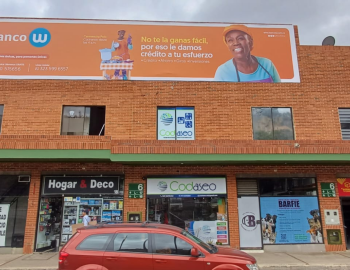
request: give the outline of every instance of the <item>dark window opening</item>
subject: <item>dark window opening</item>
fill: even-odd
[[[291,108],[252,108],[253,134],[254,140],[294,140],[294,131],[293,126],[292,113]]]
[[[274,178],[272,179],[260,179],[259,182],[260,195],[263,196],[317,196],[317,189],[316,182],[315,178]]]
[[[88,106],[90,107],[82,106],[64,106],[63,109],[61,135],[93,135],[104,136],[105,132],[105,114],[106,110],[105,106]]]

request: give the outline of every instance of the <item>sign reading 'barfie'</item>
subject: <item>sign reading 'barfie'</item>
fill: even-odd
[[[184,23],[112,21],[76,20],[20,19],[0,19],[0,78],[13,79],[48,79],[123,80],[166,80],[189,81],[246,82],[276,83],[283,82],[300,82],[294,31],[293,25],[230,24],[208,23]],[[247,70],[242,67],[252,63],[253,70]]]
[[[51,177],[44,177],[44,188],[43,193],[46,194],[109,194],[119,194],[119,177],[83,177],[77,176],[78,177],[69,176],[71,177],[56,176]]]

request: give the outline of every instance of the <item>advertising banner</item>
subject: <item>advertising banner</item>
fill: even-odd
[[[263,244],[300,244],[323,243],[320,211],[319,210],[317,197],[260,197],[261,216],[262,218],[261,223],[263,238]]]
[[[0,204],[0,246],[5,246],[6,238],[6,233],[8,217],[8,213],[10,208],[10,204]]]
[[[228,244],[228,228],[227,221],[192,221],[186,223],[186,227],[189,233],[190,233],[200,239],[206,243],[215,245],[218,241],[219,242],[223,244]]]
[[[66,176],[68,177],[60,176],[48,176],[44,178],[43,193],[44,195],[51,194],[108,194],[123,195],[123,193],[119,188],[119,176],[107,177],[96,177],[74,176]]]
[[[195,140],[194,121],[194,107],[175,107],[177,108],[159,107],[158,110],[158,140]]]
[[[255,197],[249,196],[251,197],[242,197],[238,198],[238,206],[239,222],[240,248],[261,248],[262,244],[261,237],[260,216],[259,197]]]
[[[349,197],[350,195],[350,178],[339,178],[338,177],[337,182],[339,197]]]
[[[179,140],[193,140],[195,139],[194,122],[194,108],[184,107],[177,107],[176,110],[176,139]]]
[[[82,20],[27,19],[0,19],[0,79],[47,79],[122,80],[156,80],[242,82],[300,82],[294,30],[293,25],[238,24],[162,22]]]
[[[191,197],[213,197],[215,196],[226,197],[226,179],[223,177],[213,177],[209,178],[147,178],[147,197],[178,197],[182,198]]]
[[[175,140],[176,136],[175,135],[175,129],[176,109],[174,108],[158,108],[158,140]]]

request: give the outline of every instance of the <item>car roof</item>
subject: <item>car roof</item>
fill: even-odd
[[[113,224],[109,223],[100,223],[96,225],[81,227],[76,230],[79,231],[85,231],[96,230],[110,231],[112,228],[114,232],[114,230],[117,229],[126,229],[124,228],[131,229],[135,229],[136,232],[140,229],[145,229],[162,230],[180,233],[184,230],[180,228],[175,226],[163,224],[146,222],[143,223],[117,223]]]

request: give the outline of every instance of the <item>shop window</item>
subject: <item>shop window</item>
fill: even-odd
[[[294,132],[293,127],[292,112],[291,108],[252,108],[253,134],[254,140],[294,140]]]
[[[350,140],[350,108],[339,108],[339,115],[341,128],[342,138],[344,140]]]
[[[146,233],[120,233],[115,237],[113,251],[123,252],[148,253],[148,234]]]
[[[185,255],[190,256],[191,254],[192,245],[191,245],[185,241],[177,237],[172,235],[160,234],[153,234],[154,238],[155,248],[154,247],[155,253],[162,254],[183,255]]]
[[[78,245],[77,250],[88,250],[99,251],[103,251],[105,250],[107,245],[108,245],[109,239],[114,235],[112,234],[99,234],[97,235],[92,235],[83,240],[83,242]]]
[[[272,179],[260,179],[259,182],[260,195],[263,196],[317,196],[317,190],[315,178],[276,178]]]
[[[18,182],[18,176],[13,175],[9,176],[1,175],[0,178],[0,210],[1,214],[7,217],[1,222],[6,225],[4,229],[4,227],[0,228],[0,247],[16,247],[20,248],[23,247],[26,220],[28,208],[29,182]]]
[[[194,126],[195,122],[194,115],[194,107],[158,107],[157,126],[157,136],[158,140],[195,140],[195,131]]]
[[[63,109],[62,120],[61,135],[96,135],[103,136],[105,128],[105,106],[64,106]]]

